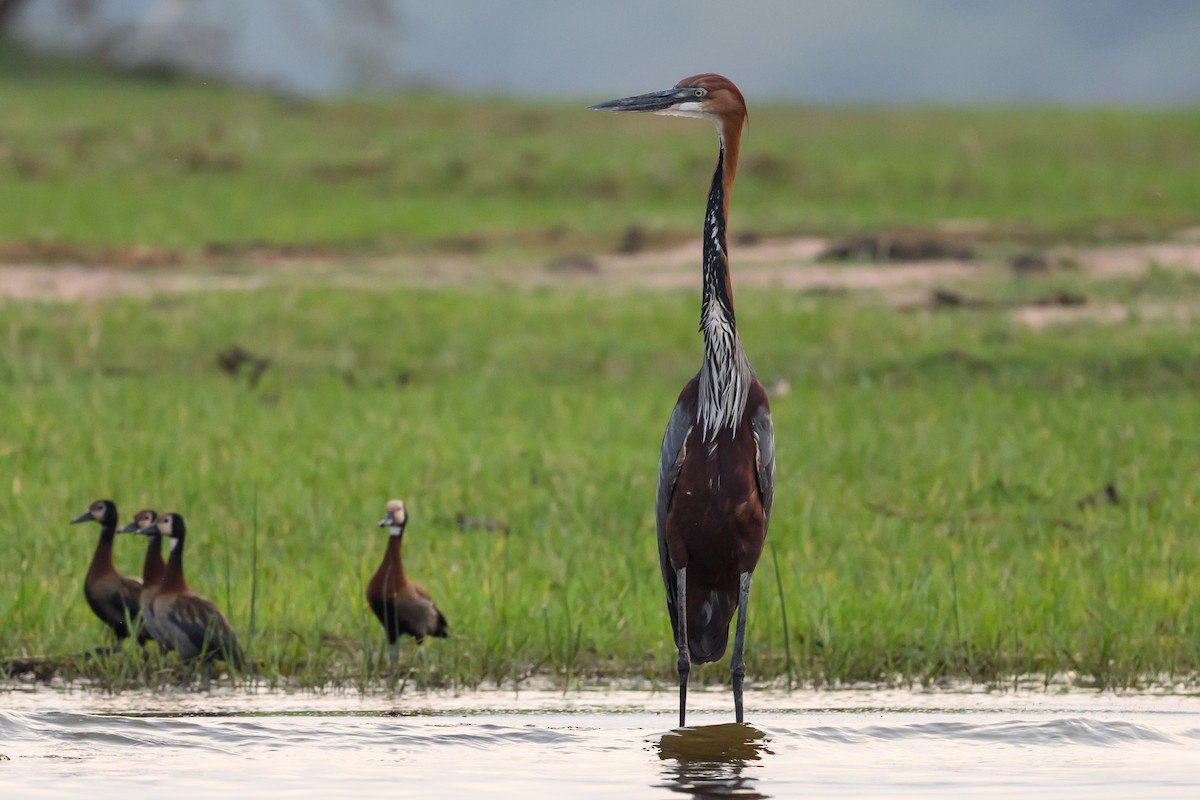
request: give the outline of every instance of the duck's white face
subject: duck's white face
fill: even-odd
[[[182,521],[177,514],[169,513],[160,515],[138,531],[145,534],[157,533],[165,537],[169,537],[173,543],[182,537],[183,526]]]
[[[387,527],[392,535],[398,535],[402,533],[403,529],[407,522],[407,513],[404,504],[401,500],[392,500],[387,503],[385,516],[379,523],[380,527]]]
[[[95,521],[104,524],[109,520],[117,518],[117,511],[115,505],[109,500],[97,500],[90,504],[87,511],[71,520],[71,524],[76,524],[91,521]]]

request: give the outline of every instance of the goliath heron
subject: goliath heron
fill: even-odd
[[[703,283],[700,327],[705,347],[700,371],[681,391],[662,440],[657,490],[656,519],[660,564],[678,656],[680,727],[685,725],[686,695],[690,664],[712,662],[723,658],[735,605],[738,617],[730,668],[737,723],[743,723],[744,648],[750,579],[763,549],[772,507],[775,479],[773,425],[766,393],[754,374],[737,333],[728,263],[726,225],[730,195],[738,160],[741,134],[747,115],[744,97],[726,77],[709,73],[683,79],[672,88],[596,104],[591,109],[651,113],[707,119],[716,125],[720,147],[708,197],[703,230]]]

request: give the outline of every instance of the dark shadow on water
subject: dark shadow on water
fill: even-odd
[[[758,790],[755,778],[745,773],[748,767],[753,769],[763,756],[773,754],[766,746],[767,738],[765,733],[749,725],[727,724],[682,728],[664,734],[656,745],[659,757],[664,763],[661,775],[666,781],[655,786],[701,798],[766,798],[770,796]]]

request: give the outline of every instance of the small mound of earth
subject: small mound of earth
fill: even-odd
[[[548,263],[547,268],[550,272],[572,274],[596,274],[600,272],[599,264],[591,257],[585,254],[569,254],[555,258]]]
[[[976,256],[973,248],[962,242],[931,237],[878,235],[855,237],[834,241],[817,257],[821,261],[893,261],[970,260]]]

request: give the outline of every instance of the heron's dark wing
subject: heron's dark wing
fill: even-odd
[[[755,413],[751,423],[752,430],[757,446],[756,472],[759,492],[765,515],[765,523],[769,525],[775,487],[775,449],[772,417],[768,405],[764,402]]]
[[[665,527],[667,514],[677,478],[683,463],[685,441],[694,424],[694,415],[688,413],[681,400],[675,407],[667,425],[661,445],[656,502],[656,526],[660,544],[665,543]]]
[[[670,563],[667,543],[666,520],[678,476],[684,460],[686,440],[695,423],[695,409],[697,393],[697,382],[694,378],[681,394],[669,420],[662,440],[657,487],[656,508],[656,524],[661,573],[664,583],[673,631],[678,631],[676,603],[676,584],[675,573]]]

